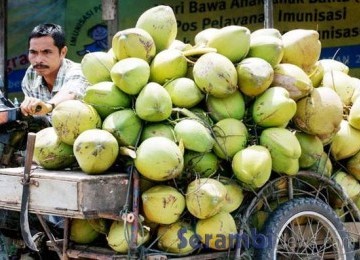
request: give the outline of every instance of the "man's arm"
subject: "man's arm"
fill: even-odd
[[[25,96],[25,100],[21,103],[20,107],[21,111],[25,116],[32,115],[45,115],[51,112],[55,106],[64,101],[74,99],[77,97],[77,93],[68,88],[61,88],[58,93],[54,95],[54,97],[47,101],[44,101],[35,97],[33,97]]]

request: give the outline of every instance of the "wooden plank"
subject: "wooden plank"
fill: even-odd
[[[106,21],[107,22],[107,26],[108,36],[107,35],[108,42],[108,46],[111,46],[112,41],[113,37],[118,31],[118,19],[117,8],[118,8],[117,4],[117,0],[102,0],[102,20]]]
[[[117,7],[116,0],[102,0],[102,19],[106,21],[113,20],[116,18]]]
[[[30,198],[29,204],[30,208],[36,206],[40,210],[54,207],[54,203],[56,200],[56,208],[66,208],[70,210],[74,210],[78,209],[78,206],[72,198],[75,198],[77,195],[77,182],[70,182],[55,180],[37,179],[37,188],[31,189]],[[22,180],[22,176],[12,176],[10,175],[5,178],[0,178],[0,189],[1,191],[0,204],[3,203],[9,204],[9,207],[16,209],[20,206],[21,202],[22,186],[21,182]]]
[[[80,170],[47,170],[35,165],[31,169],[31,177],[39,178],[56,179],[60,179],[70,181],[78,181],[86,179],[87,180],[100,181],[101,179],[118,178],[118,175],[123,176],[123,177],[128,175],[124,173],[109,172],[99,175],[92,175],[86,174]],[[24,167],[16,167],[14,168],[0,168],[0,175],[23,175]],[[126,182],[122,184],[128,184]]]

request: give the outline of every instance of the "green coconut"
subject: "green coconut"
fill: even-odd
[[[191,108],[197,105],[203,100],[205,96],[197,86],[193,80],[189,78],[182,77],[170,81],[164,85],[165,89],[169,92],[173,105],[177,107],[187,108]]]
[[[113,36],[112,41],[112,49],[115,56],[118,61],[126,58],[133,57],[139,58],[144,60],[149,63],[150,63],[153,58],[156,54],[156,46],[154,41],[152,37],[146,30],[139,28],[130,28],[123,30],[119,31]]]
[[[142,207],[144,212],[147,219],[153,222],[161,224],[170,224],[174,223],[179,220],[181,215],[185,209],[185,197],[175,188],[171,186],[165,185],[157,185],[143,192],[141,196],[142,200]]]
[[[348,117],[347,119],[349,123],[352,127],[357,129],[360,130],[360,98],[359,98],[354,101],[354,102],[351,106],[349,112]]]
[[[73,147],[73,151],[77,161],[82,171],[88,174],[100,174],[105,172],[112,166],[115,161],[117,157],[119,152],[119,148],[118,143],[116,139],[112,134],[105,130],[99,129],[91,129],[83,132],[77,137],[74,143]]]
[[[186,208],[191,214],[197,218],[201,219],[205,219],[215,215],[220,212],[223,205],[225,201],[227,191],[224,185],[220,181],[210,178],[198,178],[188,184],[185,195],[186,201]]]
[[[319,173],[320,175],[329,177],[332,175],[333,171],[333,167],[332,162],[328,154],[324,151],[321,155],[321,157],[312,165],[308,168],[308,169],[316,173]]]
[[[343,171],[339,171],[334,174],[334,176],[333,180],[338,184],[339,184],[348,197],[354,201],[358,199],[360,194],[360,184],[356,178],[349,174]],[[339,198],[334,196],[333,195],[332,200],[333,207],[339,207],[343,205],[343,201]]]
[[[87,87],[83,99],[83,101],[88,104],[93,106],[96,110],[102,119],[103,119],[113,112],[122,109],[130,107],[131,103],[131,99],[129,95],[119,89],[113,82],[109,81],[103,81]]]
[[[213,126],[213,130],[215,137],[216,141],[213,148],[214,153],[220,158],[224,159],[231,158],[239,151],[245,148],[247,144],[249,135],[247,128],[244,123],[240,120],[232,118],[226,118],[219,121]]]
[[[296,101],[304,97],[309,95],[313,88],[312,82],[310,78],[306,72],[302,69],[294,64],[288,63],[280,63],[274,67],[274,76],[272,81],[271,86],[279,86],[284,88],[288,90],[290,97]]]
[[[251,33],[251,37],[264,37],[262,36],[268,37],[272,37],[280,39],[282,38],[281,32],[278,29],[274,28],[261,28],[256,30],[255,30]]]
[[[307,29],[294,29],[290,30],[282,35],[282,39],[284,47],[284,52],[283,57],[281,61],[283,63],[290,63],[298,66],[307,72],[311,66],[317,62],[320,57],[322,45],[319,39],[319,32],[315,30]]]
[[[157,52],[167,49],[176,38],[177,36],[177,21],[173,10],[170,6],[162,5],[158,5],[149,9],[148,9],[140,15],[136,23],[136,28],[140,28],[146,31],[150,34],[153,39],[155,43]]]
[[[102,129],[107,131],[111,133],[117,140],[120,146],[135,146],[142,127],[142,122],[141,120],[132,109],[124,109],[122,110],[116,111],[107,116],[104,120],[102,125]]]
[[[356,179],[360,181],[360,151],[358,152],[347,160],[346,164],[346,168],[350,174],[356,178]]]
[[[280,87],[271,87],[264,92],[256,98],[252,106],[252,117],[255,123],[260,126],[265,127],[281,127],[286,126],[295,114],[297,106],[295,101],[291,98],[288,91],[284,88]]]
[[[95,218],[91,219],[87,219],[89,223],[93,228],[95,230],[101,234],[107,234],[109,230],[108,220],[104,218]]]
[[[319,62],[322,66],[324,70],[324,72],[332,71],[336,70],[337,71],[341,71],[347,74],[348,74],[349,70],[349,67],[342,62],[337,60],[326,58],[322,59],[320,59]]]
[[[307,73],[312,83],[313,87],[319,87],[321,84],[323,79],[324,73],[325,75],[324,69],[322,65],[318,60],[312,67],[311,66],[307,72]]]
[[[194,38],[195,46],[198,47],[205,47],[210,38],[220,30],[219,28],[210,27],[205,29],[204,29],[196,33],[196,34]]]
[[[158,83],[162,85],[168,81],[174,79],[186,76],[187,70],[187,61],[182,51],[175,49],[166,49],[156,54],[156,55],[151,62],[150,67],[150,81]]]
[[[75,155],[74,157],[72,146],[62,142],[56,133],[53,127],[47,127],[37,132],[34,147],[34,157],[33,159],[37,164],[46,169],[53,170],[66,168],[76,162]]]
[[[262,28],[252,32],[250,36],[250,48],[247,57],[256,57],[264,59],[266,61],[273,67],[278,64],[279,64],[282,59],[284,53],[284,49],[282,40],[280,32],[276,29],[272,28]]]
[[[160,249],[165,252],[174,253],[184,255],[192,252],[199,247],[200,241],[195,239],[196,235],[194,229],[190,223],[181,220],[169,225],[160,225],[157,232],[157,244]]]
[[[113,57],[115,61],[117,61],[113,50],[112,47],[110,47],[107,52],[109,54]]]
[[[170,45],[168,48],[171,49],[176,49],[182,51],[184,51],[192,49],[193,47],[190,43],[186,43],[178,39],[175,39]]]
[[[61,141],[69,145],[73,145],[76,139],[80,134],[86,130],[92,129],[101,128],[102,121],[100,116],[94,107],[79,100],[66,100],[57,105],[52,112],[52,125],[54,128]]]
[[[164,181],[172,179],[178,177],[182,173],[184,166],[184,160],[182,151],[175,142],[165,137],[160,136],[152,137],[145,140],[141,143],[136,151],[136,157],[134,160],[135,166],[141,175],[151,180],[158,181]]]
[[[281,174],[294,175],[298,172],[299,168],[299,159],[301,155],[301,148],[300,144],[298,140],[295,136],[293,132],[288,129],[284,128],[276,127],[268,128],[264,129],[260,136],[260,145],[265,146],[269,151],[271,155],[272,161],[272,170],[276,172]]]
[[[147,83],[150,77],[150,65],[144,59],[133,57],[129,57],[131,58],[126,58],[119,61],[114,65],[110,72],[113,83],[121,90],[126,93],[130,95],[137,95],[141,90]]]
[[[249,57],[244,59],[236,65],[236,67],[238,78],[238,87],[242,93],[248,96],[252,97],[257,96],[264,92],[271,84],[273,80],[274,76],[274,70],[270,63],[261,58],[255,57]]]
[[[358,98],[359,96],[360,98],[360,79],[355,77],[352,77],[352,84],[354,88],[354,92],[351,100],[352,102],[352,104],[354,104]]]
[[[341,122],[339,131],[335,135],[333,139],[330,147],[330,151],[332,155],[335,160],[340,160],[349,158],[356,154],[360,149],[360,130],[354,128],[349,124],[347,120],[342,120]]]
[[[159,84],[155,82],[150,82],[146,84],[137,97],[135,103],[135,110],[137,115],[142,119],[146,121],[153,122],[159,122],[169,118],[172,112],[172,103],[171,98],[168,92],[164,88],[164,87]]]
[[[75,218],[71,220],[70,231],[70,240],[76,243],[83,244],[89,244],[96,240],[99,237],[100,233],[96,231],[87,219],[77,219]]]
[[[307,168],[305,169],[310,171],[313,173],[317,174],[322,177],[330,178],[333,172],[333,168],[331,160],[327,152],[323,152],[320,157],[314,164]],[[313,186],[314,187],[321,187],[322,184],[323,186],[323,181],[319,178],[311,177],[307,176],[303,176],[300,178],[308,184]]]
[[[221,28],[213,33],[209,38],[205,46],[211,48],[215,48],[219,54],[223,55],[228,58],[231,62],[236,63],[240,61],[245,58],[248,53],[250,46],[250,30],[246,27],[238,25],[229,25]]]
[[[115,251],[115,252],[124,253],[124,254],[128,252],[130,248],[129,244],[131,239],[131,224],[120,220],[121,221],[113,221],[110,227],[109,233],[106,238],[108,243],[109,247]],[[150,233],[148,227],[142,226],[143,228],[139,229],[137,236],[136,247],[140,246],[148,241],[150,237]]]
[[[321,157],[324,152],[324,149],[322,141],[316,136],[302,132],[296,131],[295,135],[298,140],[301,147],[301,155],[299,159],[299,164],[300,168],[307,168],[315,164]]]
[[[215,141],[211,134],[210,130],[199,121],[194,119],[190,119],[186,118],[181,120],[177,122],[174,128],[175,135],[177,140],[182,141],[184,146],[186,149],[198,152],[209,152],[213,148]]]
[[[243,95],[240,91],[236,91],[233,93],[226,97],[222,98],[217,98],[211,95],[207,97],[206,102],[207,111],[209,112],[209,116],[216,122],[217,122],[225,118],[234,118],[240,120],[244,118],[246,108],[245,105],[245,101]]]
[[[220,251],[229,250],[227,249],[232,248],[236,245],[237,231],[235,221],[231,214],[223,211],[211,217],[205,219],[201,219],[197,221],[195,229],[196,234],[199,235],[200,241],[208,247],[215,250]]]
[[[343,118],[343,106],[340,98],[332,88],[320,87],[312,89],[309,96],[303,98],[297,102],[297,111],[293,118],[293,122],[295,123],[296,127],[304,132],[318,136],[322,141],[330,139],[340,128],[340,125]]]
[[[220,162],[219,158],[212,152],[206,152],[202,153],[189,150],[187,150],[184,155],[184,159],[185,171],[200,175],[202,177],[209,177],[216,173],[219,168]]]
[[[174,130],[173,126],[169,124],[162,122],[158,122],[160,123],[152,123],[146,124],[143,128],[141,135],[140,142],[141,142],[151,137],[158,136],[162,136],[168,138],[173,141],[176,141]]]
[[[194,80],[198,87],[204,92],[214,96],[220,98],[228,96],[233,93],[237,90],[237,72],[234,64],[226,57],[217,53],[211,52],[200,56],[200,58],[195,62],[192,73],[193,73]]]
[[[322,84],[320,84],[324,87],[327,87],[333,89],[339,96],[344,106],[350,106],[352,102],[352,97],[355,91],[355,87],[352,83],[352,77],[347,74],[346,73],[341,71],[334,70],[325,73],[322,80]]]
[[[259,188],[263,186],[269,179],[271,174],[272,166],[272,159],[271,155],[269,151],[266,147],[259,145],[253,145],[247,147],[244,149],[237,152],[234,156],[232,160],[232,169],[235,176],[239,180],[247,186],[251,188]]]
[[[221,210],[229,213],[233,212],[239,208],[242,203],[244,199],[244,194],[243,190],[236,180],[228,178],[229,177],[220,176],[219,180],[225,187],[227,191],[224,204],[221,209]]]
[[[111,81],[110,71],[115,64],[116,60],[113,55],[107,52],[95,51],[97,52],[92,52],[85,54],[81,61],[81,68],[84,75],[90,84],[95,84],[104,81]]]

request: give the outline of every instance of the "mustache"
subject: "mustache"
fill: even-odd
[[[33,68],[38,69],[42,69],[49,68],[49,66],[42,64],[35,64],[34,63]]]

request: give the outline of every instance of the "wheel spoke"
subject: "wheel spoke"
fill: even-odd
[[[278,240],[277,257],[280,259],[322,259],[333,258],[334,256],[339,254],[338,242],[329,228],[320,221],[312,216],[301,216],[301,217],[293,219],[284,229]]]

